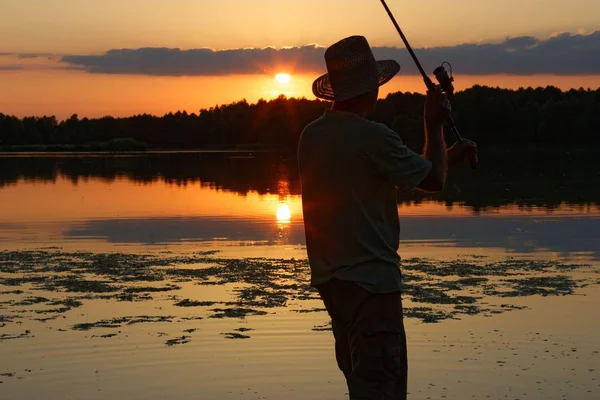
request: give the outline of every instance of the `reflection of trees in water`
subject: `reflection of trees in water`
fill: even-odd
[[[297,170],[294,163],[289,163],[289,157],[271,153],[253,156],[248,153],[231,154],[191,153],[165,153],[136,156],[63,157],[18,157],[0,158],[0,187],[15,183],[19,180],[47,182],[55,182],[60,178],[66,179],[76,184],[83,179],[96,178],[108,183],[125,178],[137,183],[148,184],[159,182],[181,186],[198,184],[218,190],[225,190],[245,195],[252,190],[261,194],[277,194],[281,197],[300,194],[300,186],[296,178]]]
[[[137,183],[148,184],[159,182],[181,186],[196,184],[245,195],[252,191],[261,194],[278,194],[281,204],[285,204],[287,197],[301,194],[296,161],[293,154],[255,153],[220,154],[202,153],[164,153],[138,156],[58,157],[16,157],[0,158],[0,187],[16,183],[20,180],[30,181],[53,182],[60,178],[68,179],[76,185],[80,180],[100,179],[106,182],[112,182],[118,179],[128,179]],[[600,165],[597,161],[598,154],[584,151],[565,153],[558,151],[505,151],[487,152],[483,150],[481,156],[481,167],[474,172],[465,166],[458,168],[450,174],[450,179],[444,192],[434,195],[417,192],[399,194],[399,202],[406,204],[418,203],[430,200],[446,203],[450,207],[456,204],[472,207],[476,211],[484,208],[515,204],[525,210],[532,207],[555,208],[564,203],[585,207],[600,205]]]

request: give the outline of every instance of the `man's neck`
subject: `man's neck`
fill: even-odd
[[[353,113],[357,115],[363,119],[366,113],[362,110],[360,110],[356,107],[347,107],[342,104],[334,102],[331,108],[331,110],[336,111],[340,111],[344,112]]]

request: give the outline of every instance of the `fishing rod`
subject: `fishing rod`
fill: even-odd
[[[388,6],[385,0],[380,0],[387,13],[400,36],[423,78],[423,79],[428,91],[433,91],[437,88],[435,84],[424,70],[415,53]],[[439,84],[443,91],[448,97],[449,100],[454,96],[454,87],[452,83],[454,80],[451,64],[447,62],[443,62],[440,66],[436,68],[433,72]],[[446,122],[459,144],[465,143],[461,136],[451,115],[450,114]],[[477,165],[474,160],[471,165],[475,169]]]

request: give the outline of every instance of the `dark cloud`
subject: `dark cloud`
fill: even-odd
[[[241,49],[216,51],[209,49],[197,49],[185,50],[166,48],[147,48],[111,50],[102,55],[88,55],[66,56],[62,58],[63,62],[73,66],[78,66],[92,73],[162,75],[218,75],[271,73],[274,66],[289,65],[300,71],[316,71],[322,69],[324,49],[314,46],[299,47],[282,49],[267,48],[259,49]]]
[[[587,35],[562,34],[543,40],[539,40],[529,36],[509,38],[500,43],[474,44],[465,44],[449,47],[441,47],[417,50],[417,54],[425,66],[436,66],[442,61],[450,61],[455,69],[462,74],[600,74],[600,30]],[[408,67],[404,71],[416,72],[408,57],[407,52],[391,48],[375,48],[374,52],[378,58],[395,58],[404,66]]]
[[[312,45],[281,49],[274,48],[221,50],[201,49],[184,50],[164,48],[116,49],[101,55],[72,55],[62,57],[61,61],[71,67],[79,68],[91,73],[161,75],[173,76],[192,75],[217,75],[273,73],[275,68],[282,66],[292,66],[295,72],[321,72],[325,68],[323,58],[324,48]],[[600,74],[600,30],[589,34],[561,34],[541,40],[528,36],[509,38],[499,43],[469,44],[415,50],[427,70],[431,70],[443,61],[450,61],[456,70],[464,74]],[[405,48],[375,47],[374,52],[377,58],[390,58],[398,60],[403,67],[403,74],[413,74],[418,73]]]
[[[507,50],[510,51],[519,49],[530,48],[536,45],[539,41],[535,38],[530,36],[520,36],[522,37],[507,38],[503,43]]]
[[[24,68],[24,66],[20,65],[0,65],[0,71],[12,71],[23,70]]]
[[[43,58],[54,59],[62,57],[61,55],[50,53],[28,53],[6,52],[0,52],[0,56],[4,56],[15,57],[19,59],[33,59],[43,57]]]

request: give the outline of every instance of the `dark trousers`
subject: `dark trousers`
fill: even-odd
[[[401,298],[400,293],[380,294],[372,294],[353,282],[334,279],[319,287],[319,293],[332,320],[332,325],[335,342],[335,352],[338,365],[346,378],[350,400],[402,400],[407,398],[407,352]]]

